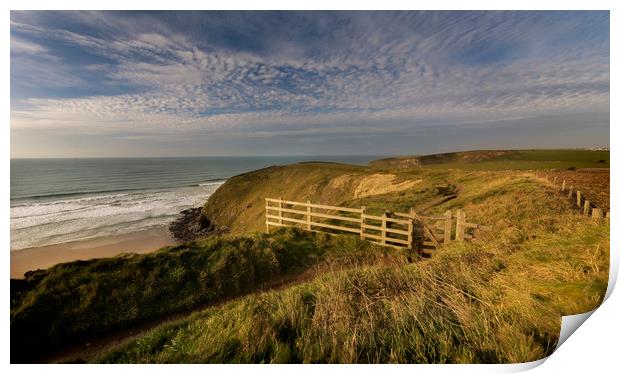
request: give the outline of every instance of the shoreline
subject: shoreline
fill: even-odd
[[[159,228],[155,228],[128,233],[94,238],[64,243],[22,249],[11,251],[10,277],[23,279],[26,272],[42,269],[46,269],[60,263],[99,258],[113,257],[122,253],[149,253],[164,247],[177,244],[166,226]]]

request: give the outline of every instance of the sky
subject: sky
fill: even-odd
[[[472,149],[567,148],[609,146],[610,116],[610,20],[608,11],[527,11],[299,12],[231,12],[11,11],[11,35],[11,157],[79,157],[289,155],[414,155]]]

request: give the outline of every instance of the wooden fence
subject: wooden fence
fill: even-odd
[[[396,247],[415,248],[422,251],[437,249],[442,243],[448,243],[453,240],[460,241],[472,239],[475,234],[466,232],[471,229],[480,229],[479,225],[466,222],[465,212],[458,210],[453,218],[452,211],[447,211],[444,215],[436,217],[418,215],[412,207],[408,213],[392,212],[388,211],[380,215],[367,214],[366,207],[354,208],[315,204],[310,201],[301,202],[270,198],[266,198],[266,228],[269,233],[270,227],[297,226],[312,231],[324,231],[329,230],[333,233],[345,232],[359,235],[362,239],[371,241],[377,244]],[[433,221],[432,226],[426,223]]]
[[[557,189],[561,194],[566,195],[569,200],[574,201],[575,205],[579,210],[580,213],[597,221],[608,220],[610,219],[610,211],[605,212],[594,203],[586,198],[581,191],[573,188],[573,185],[567,186],[566,180],[562,180],[561,184],[555,175],[551,181],[548,174],[544,174],[544,177],[538,176],[548,182],[552,184],[553,188]]]

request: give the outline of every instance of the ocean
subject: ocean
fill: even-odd
[[[203,157],[181,158],[116,158],[94,159],[12,159],[10,185],[10,218],[11,230],[10,247],[12,251],[27,248],[132,232],[165,226],[178,217],[180,211],[192,207],[202,206],[211,194],[231,176],[272,165],[280,165],[304,161],[330,161],[364,165],[380,156],[292,156],[288,157]]]

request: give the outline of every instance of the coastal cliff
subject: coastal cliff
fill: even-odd
[[[304,201],[309,200],[316,203],[354,207],[367,206],[369,210],[381,214],[386,210],[407,211],[412,207],[425,203],[439,196],[449,195],[455,188],[447,181],[445,172],[437,171],[378,171],[368,167],[334,163],[310,162],[279,166],[274,166],[242,174],[229,179],[210,197],[198,215],[198,210],[187,211],[173,230],[186,240],[209,236],[213,233],[239,235],[265,230],[265,198],[276,198],[281,197],[286,200]]]
[[[273,362],[424,363],[519,362],[536,360],[551,354],[559,336],[559,315],[583,313],[599,305],[607,287],[609,260],[609,224],[588,218],[529,171],[471,171],[439,169],[386,169],[328,163],[301,163],[265,168],[228,179],[202,207],[186,211],[181,229],[191,227],[191,233],[208,238],[145,254],[130,254],[109,258],[67,263],[27,274],[24,280],[11,281],[11,353],[13,362],[53,361],[68,362],[80,361],[125,363],[148,362]],[[429,259],[421,260],[414,251],[377,246],[354,235],[331,235],[290,228],[264,233],[265,197],[275,197],[353,207],[366,206],[372,214],[413,209],[435,217],[448,210],[464,210],[469,220],[490,228],[471,241],[446,243]],[[122,341],[90,351],[86,348],[119,332],[125,334]],[[45,355],[67,343],[70,354]]]

